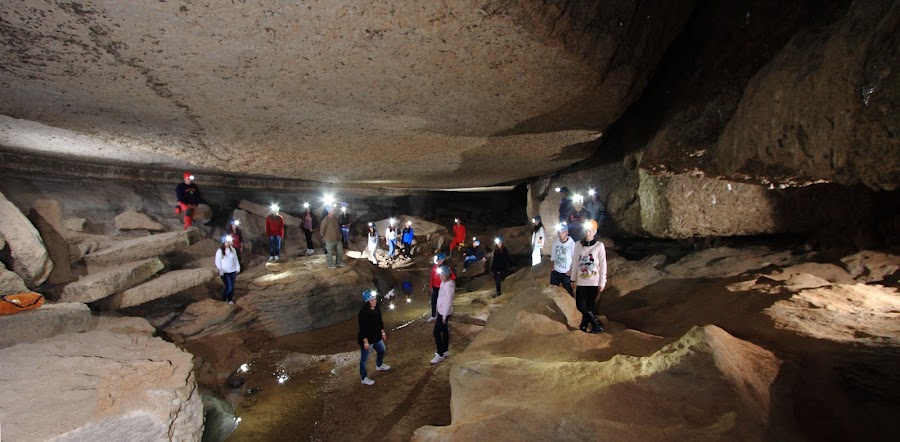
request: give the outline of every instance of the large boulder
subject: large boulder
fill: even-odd
[[[206,336],[219,335],[246,330],[249,322],[253,320],[253,315],[241,314],[242,310],[233,305],[215,299],[206,299],[191,304],[180,314],[170,322],[163,325],[166,336],[176,342],[182,343],[188,340],[198,339]]]
[[[159,258],[151,258],[102,270],[85,276],[65,286],[60,301],[65,302],[75,302],[90,303],[141,284],[163,269],[164,265]]]
[[[35,288],[45,282],[49,277],[54,265],[38,232],[20,210],[0,192],[0,236],[7,245],[0,252],[0,260],[10,269],[19,275],[25,282],[28,287]]]
[[[245,200],[241,200],[238,206],[238,208],[263,218],[267,217],[270,212],[270,207],[262,205]],[[294,227],[298,227],[302,224],[302,219],[288,214],[282,211],[280,214],[283,218],[286,226]]]
[[[89,253],[84,258],[88,265],[101,267],[119,264],[125,262],[130,262],[160,256],[173,251],[185,248],[200,239],[199,231],[195,228],[191,228],[185,231],[179,231],[147,236],[116,242],[112,246]]]
[[[83,232],[86,221],[86,218],[68,218],[64,220],[64,227],[72,232]]]
[[[67,237],[68,233],[63,220],[61,207],[59,202],[55,200],[37,200],[33,204],[28,216],[31,221],[40,233],[46,249],[55,265],[48,278],[48,282],[52,284],[64,284],[74,280],[75,278],[70,265],[70,253]]]
[[[199,269],[189,269],[172,271],[139,285],[103,299],[100,304],[105,310],[119,310],[143,304],[161,298],[171,296],[212,281],[218,276],[214,268],[201,268]]]
[[[0,262],[0,295],[3,295],[27,291],[27,287],[21,277],[17,274],[8,270],[2,262]]]
[[[102,327],[85,333],[68,334],[0,350],[0,372],[17,375],[0,386],[0,419],[3,423],[3,438],[18,441],[95,441],[99,440],[200,441],[203,427],[203,408],[193,372],[192,355],[181,350],[172,344],[151,336],[152,328],[135,326],[133,318],[105,321]]]
[[[892,276],[896,275],[900,267],[900,256],[890,253],[869,250],[865,250],[843,258],[840,260],[852,277],[864,282],[880,282]]]
[[[33,342],[61,334],[82,332],[91,328],[92,324],[91,312],[87,305],[79,303],[67,303],[51,304],[47,303],[37,309],[25,311],[10,315],[0,315],[0,349],[23,343]]]
[[[161,224],[153,220],[147,215],[131,210],[129,210],[120,214],[115,217],[115,227],[120,230],[144,230],[156,232],[160,232],[165,230],[165,227]]]

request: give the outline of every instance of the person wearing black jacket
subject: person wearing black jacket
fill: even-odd
[[[357,340],[361,350],[360,371],[361,383],[365,385],[373,385],[375,381],[368,378],[367,374],[366,365],[370,351],[373,347],[377,353],[376,364],[377,371],[385,371],[390,369],[390,366],[383,364],[383,359],[386,352],[385,344],[386,338],[381,312],[377,304],[377,299],[376,292],[372,290],[366,290],[362,295],[364,304],[358,315],[359,331]]]
[[[498,297],[502,295],[501,286],[501,282],[505,273],[507,272],[509,264],[509,256],[507,248],[504,246],[502,237],[498,237],[494,240],[497,246],[493,253],[493,257],[490,270],[494,277],[496,286],[496,293],[493,297]]]
[[[183,177],[183,182],[176,185],[176,196],[177,200],[176,213],[183,214],[184,220],[184,231],[193,225],[194,212],[198,205],[202,202],[199,187],[193,182],[194,176],[189,172],[184,172]]]

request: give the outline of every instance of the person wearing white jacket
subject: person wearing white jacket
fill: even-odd
[[[370,222],[368,226],[369,226],[368,235],[367,250],[369,254],[369,259],[372,263],[376,265],[378,264],[376,252],[378,247],[379,237],[375,224]]]
[[[222,300],[234,305],[233,297],[236,274],[240,272],[241,268],[237,253],[233,246],[233,240],[230,234],[222,237],[222,246],[217,250],[215,258],[215,264],[221,278],[225,286],[222,298]]]
[[[436,304],[437,316],[433,332],[437,350],[431,363],[436,364],[445,360],[448,353],[450,337],[448,320],[452,313],[452,305],[455,292],[455,282],[451,277],[451,272],[449,266],[440,266],[439,271],[441,283]]]
[[[544,227],[540,216],[539,215],[531,219],[534,225],[533,229],[532,242],[531,242],[533,250],[532,255],[532,264],[533,266],[541,264],[541,252],[544,245],[545,235]]]
[[[586,327],[589,321],[592,327],[591,333],[602,333],[603,328],[593,311],[596,300],[600,293],[605,290],[607,282],[607,264],[604,244],[595,237],[597,230],[597,223],[593,219],[584,223],[584,238],[576,244],[573,263],[572,282],[575,287],[576,301],[576,306],[583,316],[580,327],[581,331],[587,331]]]
[[[551,261],[553,264],[553,269],[550,276],[550,284],[556,286],[562,285],[571,297],[575,297],[574,291],[572,287],[571,276],[572,262],[575,246],[575,241],[568,236],[568,225],[564,222],[559,225],[556,239],[555,239],[551,248]]]

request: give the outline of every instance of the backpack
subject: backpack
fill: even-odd
[[[5,295],[0,296],[0,315],[7,315],[16,313],[27,310],[35,309],[42,306],[44,302],[44,296],[38,293],[29,292],[28,293],[24,293]]]

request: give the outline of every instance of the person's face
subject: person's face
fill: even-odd
[[[568,236],[568,231],[566,230],[561,230],[558,232],[558,236],[560,240],[560,241],[564,242],[567,240]]]
[[[189,177],[185,178],[184,179],[184,183],[188,185],[190,185],[192,183],[192,179]]]
[[[447,274],[442,273],[440,276],[442,282],[446,282],[449,278],[449,275]]]
[[[368,302],[370,309],[374,309],[377,303],[377,298],[374,298],[368,301]]]
[[[593,240],[596,234],[596,231],[591,229],[587,229],[586,231],[585,229],[585,238],[589,241]]]
[[[442,265],[444,263],[444,259],[439,259],[436,261],[437,265]]]

